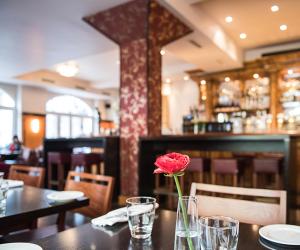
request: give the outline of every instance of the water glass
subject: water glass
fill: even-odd
[[[131,234],[132,237],[138,239],[145,239],[151,236],[153,225],[155,214],[155,209],[156,199],[151,197],[131,197],[133,198],[128,198],[126,201],[127,205],[127,209],[128,221]]]
[[[199,224],[200,240],[201,250],[236,250],[238,241],[239,227],[239,222],[236,220],[229,217],[219,216],[211,216],[209,217],[201,217],[199,220]]]
[[[6,207],[7,193],[9,188],[8,181],[6,180],[1,180],[0,185],[0,212],[3,211],[5,211]]]
[[[175,237],[174,250],[188,250],[192,249],[195,250],[200,249],[199,240],[198,219],[198,215],[197,198],[194,196],[183,196],[182,198],[178,198],[177,215],[176,222]]]

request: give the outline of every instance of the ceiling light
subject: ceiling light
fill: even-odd
[[[246,39],[247,38],[247,34],[245,33],[240,33],[240,39]]]
[[[283,31],[287,30],[287,25],[283,24],[281,25],[280,26],[280,30]]]
[[[56,67],[56,71],[61,75],[67,77],[72,77],[78,74],[79,70],[79,68],[76,62],[72,61],[70,61],[65,63],[59,64]]]
[[[279,6],[277,5],[273,5],[272,7],[271,5],[271,10],[272,12],[276,12],[279,11]]]
[[[161,48],[160,53],[161,55],[165,55],[166,51],[162,49]]]
[[[203,95],[201,99],[204,101],[208,98],[204,95],[204,97]]]
[[[225,82],[229,82],[230,81],[230,77],[225,77],[225,80],[224,78]]]
[[[170,83],[171,81],[171,79],[170,78],[166,78],[166,83]]]
[[[118,59],[116,62],[117,65],[120,65],[120,61]]]
[[[232,16],[227,16],[225,19],[225,20],[227,23],[231,23],[233,20]]]
[[[201,85],[205,85],[206,84],[206,80],[201,80],[201,83],[200,81]]]
[[[293,70],[294,69],[289,69],[288,72],[289,75],[292,75],[294,73]]]
[[[253,73],[253,77],[254,79],[258,79],[259,78],[259,74],[255,73],[254,75]]]
[[[186,81],[188,81],[190,79],[188,75],[186,75],[186,77],[185,75],[183,79]]]

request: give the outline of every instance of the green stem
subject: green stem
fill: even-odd
[[[187,239],[188,245],[190,250],[194,250],[194,248],[192,240],[191,240],[189,231],[187,217],[187,213],[185,205],[182,200],[182,193],[178,179],[178,178],[175,174],[174,177],[175,182],[179,197],[179,201],[183,217],[185,229],[185,234]]]

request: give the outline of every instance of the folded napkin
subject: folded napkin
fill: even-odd
[[[24,182],[19,180],[8,180],[10,179],[6,180],[8,183],[8,187],[9,189],[18,187],[22,187],[24,184]]]
[[[91,223],[95,226],[99,227],[104,226],[111,226],[117,223],[123,222],[127,222],[128,221],[127,212],[127,207],[123,207],[112,211],[102,216],[92,219]],[[143,204],[132,207],[130,211],[132,215],[137,215],[141,213],[144,213],[152,209],[152,205],[144,205]],[[156,209],[160,206],[157,202],[155,205],[155,209]]]

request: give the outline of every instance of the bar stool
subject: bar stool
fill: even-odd
[[[280,176],[279,165],[280,159],[278,158],[257,158],[253,159],[253,170],[252,183],[254,188],[256,188],[258,185],[258,174],[264,174],[271,175],[275,175],[275,185],[277,189],[280,189]]]
[[[212,184],[216,184],[217,179],[217,175],[221,175],[225,177],[227,175],[228,175],[232,176],[233,184],[233,186],[237,186],[238,182],[238,174],[239,172],[238,167],[238,163],[237,159],[212,159],[211,166],[211,178]]]
[[[84,172],[92,173],[92,167],[93,165],[97,165],[97,172],[101,173],[100,166],[101,162],[103,162],[103,155],[102,155],[98,153],[90,153],[86,154],[80,153],[78,154],[72,154],[71,157],[71,168],[74,172],[76,169],[76,167],[83,167],[84,169],[83,173]]]
[[[47,185],[49,189],[51,189],[53,185],[57,184],[58,191],[59,190],[63,190],[67,173],[70,167],[70,153],[66,152],[49,152],[47,156],[48,156],[48,180]],[[57,170],[56,173],[57,181],[53,180],[53,174],[54,170],[55,166]]]
[[[203,183],[204,179],[204,173],[207,169],[205,165],[205,162],[203,158],[192,158],[191,157],[189,166],[186,169],[184,177],[185,181],[184,180],[185,184],[184,186],[189,188],[184,188],[184,190],[189,190],[191,186],[192,182]]]

